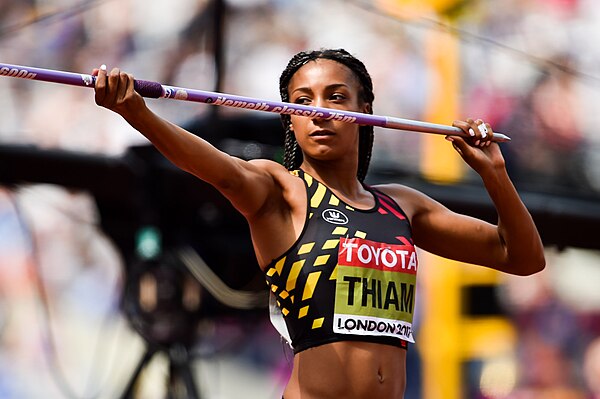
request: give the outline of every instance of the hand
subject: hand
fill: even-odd
[[[121,71],[117,68],[113,68],[108,75],[105,65],[101,67],[93,70],[92,75],[96,76],[95,93],[95,100],[96,104],[111,110],[121,115],[126,119],[145,107],[145,103],[143,99],[134,89],[134,79],[132,75]]]
[[[446,139],[452,142],[454,149],[458,152],[468,165],[481,175],[485,172],[495,170],[505,167],[505,162],[497,143],[492,142],[493,135],[493,131],[489,123],[485,123],[480,119],[474,120],[470,118],[465,121],[454,121],[453,126],[457,127],[464,131],[468,137],[464,138],[460,136],[447,136]]]

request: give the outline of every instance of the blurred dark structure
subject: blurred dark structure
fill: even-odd
[[[1,145],[0,150],[0,183],[10,188],[25,184],[55,184],[70,190],[87,192],[94,198],[98,209],[101,228],[114,243],[124,261],[125,285],[121,298],[121,306],[131,325],[146,341],[147,349],[125,390],[123,398],[131,398],[137,378],[156,353],[165,351],[170,359],[169,391],[182,392],[173,386],[184,384],[184,397],[199,398],[190,369],[192,347],[200,337],[199,326],[202,321],[233,315],[245,319],[264,316],[268,301],[263,278],[254,255],[247,224],[241,215],[211,186],[176,168],[151,146],[132,147],[121,157],[100,156],[52,149],[43,149],[28,145]],[[261,120],[245,119],[220,120],[210,117],[187,127],[194,130],[226,132],[215,145],[224,146],[234,153],[276,156],[274,142],[279,139],[280,119]],[[244,309],[234,308],[216,298],[198,280],[178,255],[184,247],[193,250],[228,288],[255,296]],[[147,256],[140,249],[140,235],[149,230],[158,233],[155,253]],[[236,137],[242,133],[249,136],[262,141],[242,142]]]
[[[209,263],[215,262],[222,265],[215,271],[235,288],[241,288],[249,278],[246,267],[228,270],[242,260],[246,263],[255,263],[246,222],[214,188],[177,168],[165,159],[151,146],[131,147],[121,158],[41,148],[28,145],[0,145],[0,183],[8,186],[31,183],[43,183],[60,185],[69,189],[89,191],[97,201],[102,227],[129,261],[135,253],[135,237],[140,226],[153,225],[163,232],[163,247],[169,247],[185,242],[196,246]],[[592,233],[600,227],[600,196],[571,195],[532,191],[520,186],[517,179],[516,184],[524,201],[534,218],[546,246],[600,249],[600,243]],[[208,139],[218,147],[246,159],[262,157],[277,160],[281,153],[280,143],[282,135],[278,119],[261,118],[215,119],[210,118],[189,124],[187,129],[219,133]],[[399,172],[372,170],[368,177],[369,184],[392,181],[408,185],[422,191],[455,211],[494,222],[497,214],[481,184],[462,183],[452,185],[431,183],[415,175]],[[252,137],[254,141],[248,141],[243,138]]]

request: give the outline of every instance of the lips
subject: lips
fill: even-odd
[[[325,130],[320,130],[318,131],[317,131],[310,133],[309,137],[320,137],[333,136],[334,134],[333,132]]]

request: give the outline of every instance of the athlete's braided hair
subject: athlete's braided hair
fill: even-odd
[[[301,52],[292,57],[280,78],[280,95],[282,101],[289,102],[288,86],[291,79],[298,69],[309,62],[319,59],[333,60],[346,66],[356,75],[360,82],[362,100],[366,103],[371,105],[370,110],[372,114],[372,106],[374,99],[373,86],[371,78],[364,64],[345,50],[341,49],[327,49],[308,52]],[[284,157],[283,164],[289,170],[297,169],[302,164],[302,154],[291,128],[291,119],[289,115],[280,115],[285,131]],[[359,159],[357,177],[361,183],[365,179],[370,162],[374,137],[373,126],[359,126]]]

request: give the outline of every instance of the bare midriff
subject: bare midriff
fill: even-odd
[[[284,392],[284,399],[337,399],[341,398],[350,399],[403,399],[406,382],[406,350],[398,347],[373,343],[344,341],[320,346],[303,351],[295,355],[292,373],[288,384]]]

